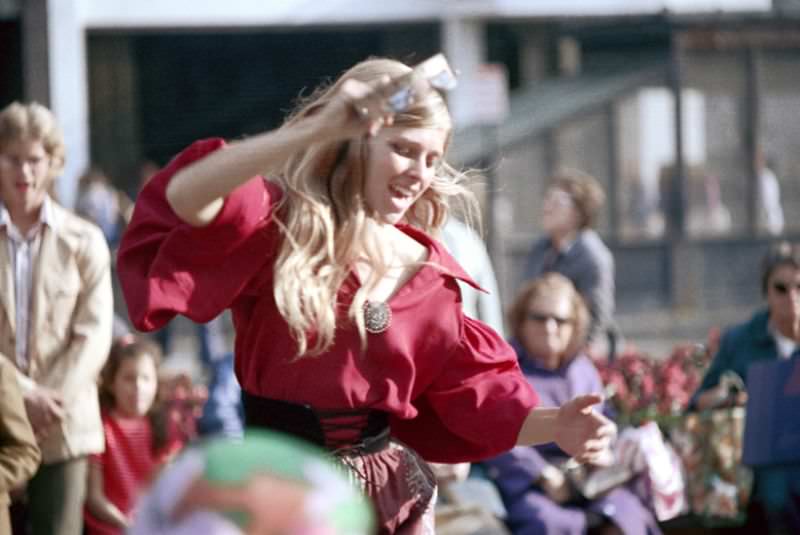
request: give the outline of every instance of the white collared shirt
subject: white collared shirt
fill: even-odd
[[[12,265],[14,286],[16,332],[15,345],[16,360],[18,368],[23,372],[27,372],[29,363],[28,352],[28,344],[30,332],[31,301],[34,271],[41,244],[41,227],[45,224],[53,228],[53,218],[50,198],[46,196],[37,222],[24,237],[14,224],[4,204],[0,201],[0,228],[5,227],[8,237],[8,254]]]
[[[769,331],[775,341],[779,357],[783,359],[789,359],[794,352],[800,347],[795,341],[783,335],[770,323],[769,326]]]

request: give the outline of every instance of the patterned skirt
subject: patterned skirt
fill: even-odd
[[[247,427],[261,427],[294,435],[317,444],[331,451],[333,458],[347,470],[350,478],[373,502],[377,518],[377,532],[381,535],[434,535],[434,507],[436,499],[436,480],[430,466],[412,449],[389,436],[388,415],[375,410],[317,410],[309,406],[260,397],[243,392],[242,397]]]

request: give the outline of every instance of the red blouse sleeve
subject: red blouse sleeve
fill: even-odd
[[[523,421],[538,402],[538,397],[519,369],[515,352],[497,333],[484,324],[465,316],[461,343],[445,364],[442,372],[425,392],[414,403],[419,415],[410,420],[392,420],[392,429],[395,436],[415,449],[428,461],[449,463],[481,460],[509,450],[515,445]]]
[[[213,222],[205,227],[193,227],[182,221],[172,210],[165,195],[167,185],[177,171],[217,150],[223,149],[225,144],[221,139],[209,139],[196,142],[179,154],[144,186],[137,199],[132,219],[123,236],[118,254],[117,269],[131,320],[138,330],[149,331],[162,327],[177,314],[182,314],[197,322],[208,322],[226,309],[264,263],[266,255],[267,232],[256,232],[266,226],[274,201],[280,197],[280,188],[259,177],[254,177],[226,197],[223,207]]]

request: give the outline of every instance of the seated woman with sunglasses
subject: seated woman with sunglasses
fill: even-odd
[[[611,422],[591,408],[603,399],[597,394],[578,397],[557,408],[536,409],[537,397],[520,372],[513,350],[490,328],[463,315],[457,280],[472,281],[430,233],[436,233],[457,200],[475,206],[463,182],[466,177],[445,162],[453,124],[439,88],[447,88],[454,80],[441,56],[414,69],[393,60],[373,59],[357,64],[329,87],[317,91],[278,129],[230,143],[217,139],[195,142],[152,178],[138,196],[133,218],[121,242],[118,268],[131,319],[138,330],[157,330],[179,313],[202,323],[231,307],[235,329],[235,370],[242,388],[246,424],[285,431],[324,445],[347,467],[376,504],[381,533],[429,533],[435,483],[425,460],[445,462],[473,461],[497,454],[516,445],[556,441],[579,460],[590,461],[603,454],[615,430]]]
[[[654,516],[642,500],[626,486],[618,486],[591,501],[579,496],[567,473],[569,454],[556,444],[551,443],[533,447],[516,447],[510,451],[483,463],[488,475],[498,486],[508,512],[506,522],[514,535],[607,533],[644,534],[660,533]],[[513,334],[512,345],[516,350],[523,373],[539,395],[541,406],[557,407],[573,396],[602,390],[602,381],[593,363],[583,352],[590,318],[582,298],[570,281],[559,273],[549,273],[527,283],[517,296],[509,311],[509,325]],[[594,464],[605,465],[612,461],[610,457]]]
[[[746,394],[731,395],[731,391],[722,378],[732,372],[743,380],[747,379],[748,366],[753,362],[774,359],[800,358],[800,245],[780,242],[771,246],[763,259],[761,274],[761,289],[766,301],[766,307],[756,312],[748,321],[730,328],[723,334],[719,348],[690,404],[691,408],[702,410],[723,406],[744,405],[746,401]],[[762,508],[769,522],[777,526],[770,533],[777,532],[788,524],[793,526],[793,533],[800,533],[800,466],[789,467],[781,466],[772,468],[757,468],[754,472],[755,479],[754,498],[756,508]]]

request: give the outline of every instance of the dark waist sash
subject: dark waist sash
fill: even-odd
[[[389,444],[389,428],[388,413],[370,409],[320,410],[305,404],[299,404],[257,396],[241,391],[246,425],[284,432],[306,440],[339,454],[346,455],[350,453],[371,453],[382,450]]]

